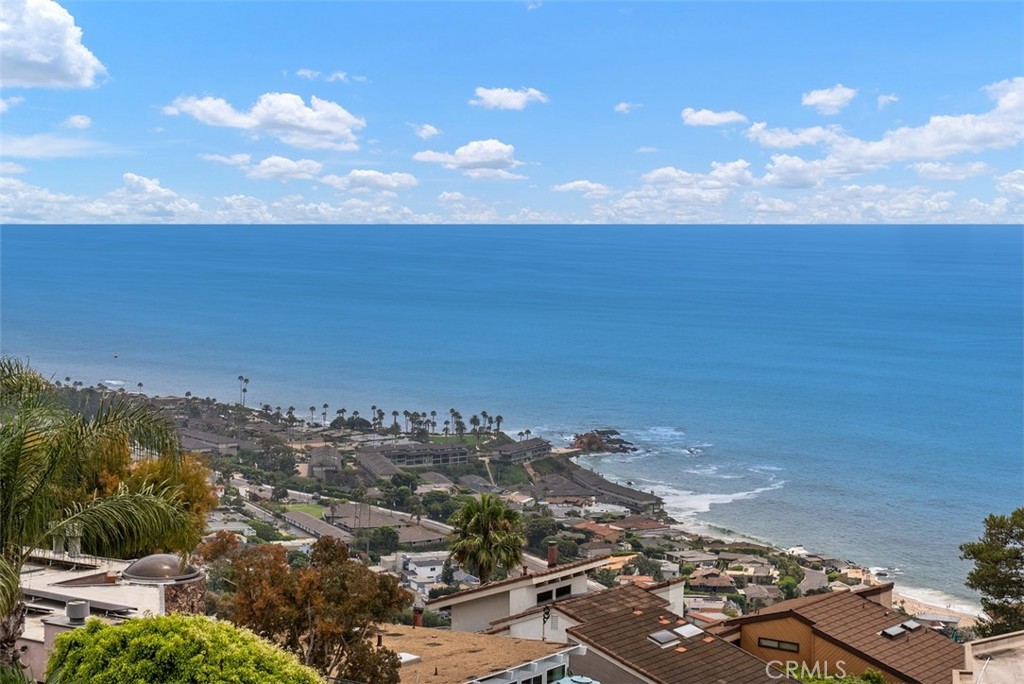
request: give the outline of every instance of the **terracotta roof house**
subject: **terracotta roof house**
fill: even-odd
[[[640,531],[669,530],[669,524],[644,516],[633,514],[617,521],[616,526],[625,530]]]
[[[879,671],[888,682],[908,684],[950,684],[953,672],[964,664],[964,647],[891,608],[892,583],[861,591],[835,592],[784,601],[754,613],[728,620],[712,630],[725,639],[736,643],[747,652],[767,660],[798,661],[810,670],[817,666],[819,673],[838,674],[841,667],[848,674],[858,675],[870,668]]]
[[[613,526],[591,521],[585,521],[572,526],[574,530],[593,534],[597,538],[604,541],[616,543],[621,539],[623,534],[621,529]]]

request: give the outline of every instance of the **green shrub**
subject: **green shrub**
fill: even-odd
[[[131,619],[115,627],[93,619],[83,628],[64,633],[58,637],[47,667],[47,684],[141,684],[281,684],[322,684],[322,679],[315,671],[299,664],[296,658],[250,632],[225,622],[201,616],[168,615]]]

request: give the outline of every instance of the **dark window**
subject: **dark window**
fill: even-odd
[[[558,587],[555,591],[555,598],[561,598],[570,595],[571,591],[571,585],[564,585],[566,586]]]
[[[799,644],[794,642],[782,641],[774,639],[764,638],[758,638],[758,646],[760,647],[778,650],[795,653],[799,653]]]
[[[539,592],[536,599],[538,604],[551,601],[553,598],[553,592],[550,590],[542,592]]]

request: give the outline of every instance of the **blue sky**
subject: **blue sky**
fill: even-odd
[[[772,223],[953,222],[1020,223],[1024,217],[1024,5],[1018,2],[784,2],[170,2],[4,0],[0,5],[0,215],[4,222],[326,222]]]

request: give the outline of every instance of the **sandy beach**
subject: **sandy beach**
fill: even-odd
[[[892,603],[893,607],[901,608],[911,615],[930,614],[946,615],[959,618],[958,627],[963,628],[970,627],[977,623],[979,616],[974,614],[958,611],[947,607],[939,606],[923,602],[900,593],[897,589],[893,594]]]

